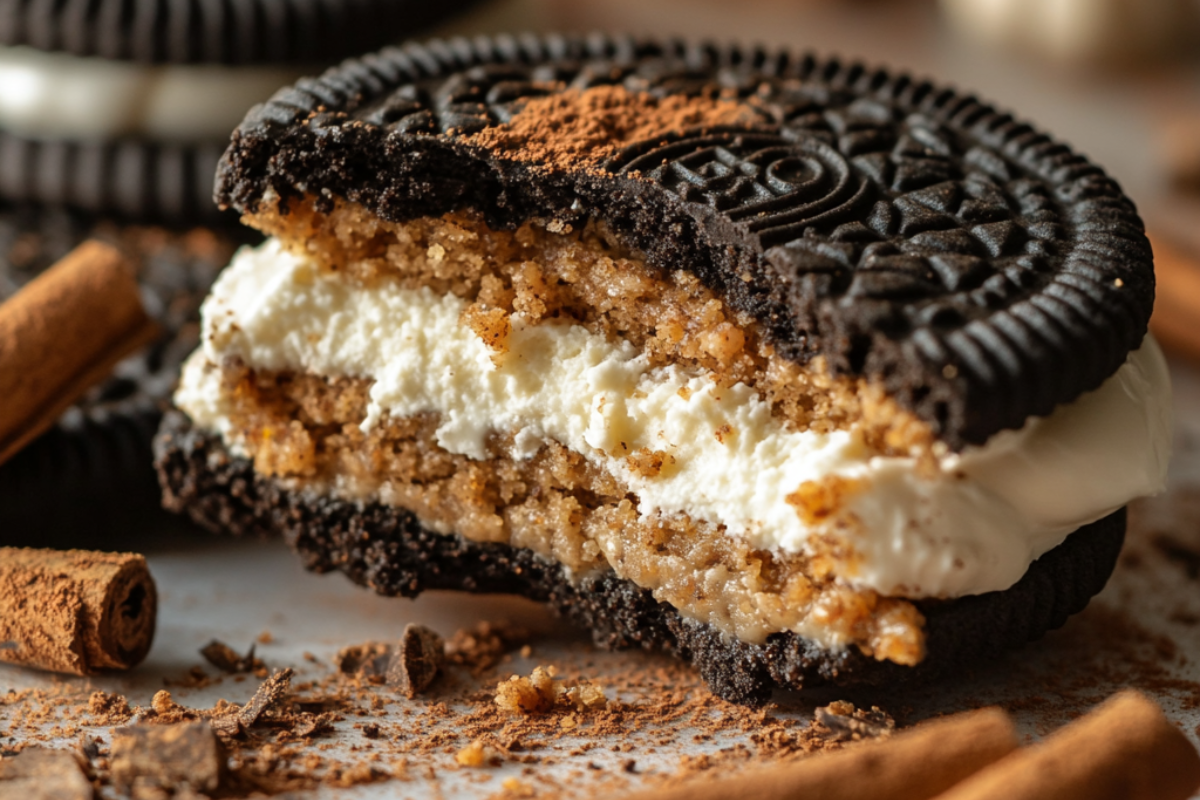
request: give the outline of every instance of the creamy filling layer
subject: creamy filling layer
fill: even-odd
[[[642,516],[682,513],[719,526],[758,549],[801,554],[817,539],[845,542],[838,576],[848,584],[894,597],[952,597],[1008,588],[1033,561],[1077,528],[1162,487],[1170,442],[1169,381],[1161,352],[1149,339],[1103,387],[1016,431],[1001,433],[983,446],[940,456],[933,468],[914,457],[881,455],[866,444],[856,427],[825,432],[789,430],[744,383],[722,388],[697,369],[653,366],[630,345],[557,320],[530,325],[516,312],[486,341],[464,319],[468,301],[383,281],[368,288],[323,272],[307,257],[293,255],[272,239],[259,248],[242,250],[218,280],[204,309],[203,354],[187,370],[175,401],[198,425],[220,433],[237,448],[219,382],[204,379],[203,362],[218,364],[231,356],[253,369],[370,379],[370,400],[361,425],[366,432],[389,418],[438,413],[437,443],[449,452],[483,459],[489,432],[513,432],[513,456],[526,458],[553,439],[616,476],[636,494]]]
[[[188,143],[226,139],[252,105],[265,100],[276,90],[312,72],[312,68],[260,67],[233,67],[217,65],[150,65],[42,51],[29,46],[0,47],[0,128],[30,138],[100,140],[136,136],[167,143]]]

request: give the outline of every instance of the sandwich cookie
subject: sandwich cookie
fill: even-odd
[[[189,359],[155,449],[166,504],[217,530],[281,533],[314,571],[339,570],[380,593],[411,596],[430,588],[514,592],[547,602],[611,646],[661,648],[694,663],[720,696],[758,703],[775,688],[885,681],[943,673],[1056,628],[1105,584],[1123,539],[1125,503],[1163,488],[1170,430],[1169,378],[1157,345],[1145,335],[1155,287],[1150,249],[1133,205],[1109,176],[1072,150],[975,98],[897,73],[791,53],[613,37],[503,37],[388,48],[281,93],[245,118],[219,166],[217,198],[270,238],[235,255],[204,304],[201,346]]]

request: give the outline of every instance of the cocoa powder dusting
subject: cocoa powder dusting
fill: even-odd
[[[697,128],[708,128],[726,125],[747,125],[755,120],[754,112],[741,103],[710,95],[657,97],[643,93],[635,93],[619,86],[600,86],[582,90],[571,90],[528,101],[507,124],[489,128],[464,139],[465,143],[483,147],[519,160],[536,162],[552,168],[566,170],[595,165],[625,146],[648,139]]]

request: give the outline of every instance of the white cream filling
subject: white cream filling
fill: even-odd
[[[485,437],[492,430],[517,431],[517,456],[530,456],[547,438],[556,440],[613,473],[637,495],[641,514],[685,512],[764,548],[800,553],[814,534],[829,530],[807,526],[786,499],[801,483],[839,474],[857,482],[844,506],[854,517],[838,531],[860,556],[843,580],[891,596],[950,597],[1008,588],[1033,561],[1079,527],[1164,486],[1170,435],[1169,378],[1161,351],[1149,338],[1101,388],[1016,431],[1000,433],[985,445],[942,457],[936,476],[923,478],[912,458],[873,456],[856,430],[827,433],[788,431],[753,390],[742,384],[723,390],[704,375],[676,366],[653,368],[635,348],[560,322],[530,325],[514,314],[508,352],[497,367],[484,343],[460,320],[465,300],[385,283],[367,290],[320,274],[314,265],[271,240],[256,249],[243,249],[219,278],[205,304],[203,349],[188,363],[176,401],[198,425],[232,437],[214,364],[231,355],[258,370],[292,370],[373,380],[364,431],[386,419],[433,411],[441,415],[437,443],[452,452],[485,459]],[[631,470],[625,456],[643,447],[667,452],[676,462],[654,478]]]
[[[149,65],[43,51],[23,46],[0,47],[0,128],[19,135],[35,138],[101,140],[133,136],[169,143],[187,143],[225,139],[237,127],[250,107],[269,98],[278,88],[292,83],[312,69],[272,67],[233,67],[217,65]]]

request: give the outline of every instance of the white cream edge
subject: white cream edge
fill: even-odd
[[[922,478],[912,458],[870,456],[856,432],[787,432],[753,390],[741,384],[726,389],[675,366],[652,370],[633,348],[564,324],[526,325],[515,315],[509,353],[497,368],[490,350],[459,319],[465,300],[385,283],[367,290],[318,275],[316,267],[270,240],[256,249],[242,249],[218,279],[204,307],[204,343],[187,365],[175,401],[199,426],[219,433],[236,449],[215,365],[231,355],[253,368],[373,379],[366,430],[386,417],[435,411],[443,417],[437,435],[442,448],[476,458],[485,458],[483,440],[490,430],[517,430],[518,455],[530,456],[545,438],[553,438],[617,475],[638,497],[642,514],[682,512],[723,525],[760,548],[799,553],[812,533],[784,498],[804,482],[837,474],[859,482],[844,506],[859,522],[840,531],[861,557],[855,573],[841,576],[848,584],[892,596],[953,597],[1005,589],[1020,579],[1032,561],[1062,541],[1068,533],[1142,496],[1163,490],[1171,425],[1169,373],[1160,350],[1150,337],[1102,387],[1015,431],[1000,432],[985,445],[942,457],[936,479]],[[677,459],[671,474],[647,479],[630,470],[623,455],[642,447],[669,452]],[[725,424],[734,431],[721,442],[714,433]]]
[[[43,51],[27,46],[0,46],[0,128],[16,134],[35,138],[101,140],[135,135],[166,143],[185,143],[225,139],[253,105],[269,98],[277,89],[311,73],[311,69],[261,66],[183,65],[151,65]]]

